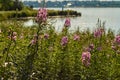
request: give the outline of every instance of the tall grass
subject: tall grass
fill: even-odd
[[[99,36],[95,36],[95,32],[85,31],[83,32],[77,31],[73,33],[70,33],[66,30],[60,33],[55,32],[54,28],[52,28],[52,25],[48,24],[42,24],[42,29],[39,30],[39,26],[25,27],[22,26],[21,23],[12,21],[11,22],[3,21],[4,22],[0,22],[0,79],[9,80],[9,79],[16,80],[119,80],[120,78],[120,49],[119,42],[120,41],[116,42],[114,32],[110,31],[109,30],[106,34],[103,30],[103,33]],[[90,63],[87,67],[82,61],[82,53],[84,52],[90,52],[91,56],[90,61]],[[63,46],[61,43],[63,37],[67,37],[67,43]],[[104,26],[101,25],[100,24],[96,30],[101,29],[101,27],[104,31]],[[35,38],[37,39],[37,43],[35,43],[31,44],[31,41]],[[18,34],[14,34],[15,31]],[[15,35],[18,38],[14,38]],[[92,49],[91,47],[92,44]]]

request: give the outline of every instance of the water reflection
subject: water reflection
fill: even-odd
[[[96,24],[95,26],[94,23],[89,23],[89,24],[83,21],[80,21],[80,18],[82,17],[72,17],[70,18],[71,22],[71,26],[69,30],[71,31],[69,32],[73,32],[77,30],[79,26],[80,31],[83,31],[88,29],[88,27],[91,31],[95,28]],[[57,32],[61,32],[64,25],[65,19],[66,18],[49,18],[48,20],[49,24],[53,25],[55,28],[55,29]],[[23,24],[25,27],[29,27],[37,24],[34,22],[35,21],[31,19],[29,20],[23,23],[25,24]]]
[[[91,31],[95,29],[96,27],[97,22],[98,18],[103,22],[105,21],[105,23],[106,21],[105,26],[107,30],[110,28],[115,31],[116,34],[119,30],[120,28],[120,15],[119,17],[120,12],[120,8],[66,8],[64,9],[74,10],[82,13],[82,16],[80,17],[73,17],[69,18],[71,19],[71,26],[70,31],[73,31],[78,29],[78,27],[79,27],[81,31],[87,30],[89,28]],[[60,32],[61,31],[64,24],[65,18],[54,18],[50,20],[49,18],[49,20],[54,27],[55,25],[55,30]],[[28,26],[29,25],[30,25],[34,24],[32,20],[29,21],[24,23]],[[61,8],[50,8],[56,10],[61,10]]]
[[[38,25],[34,22],[35,21],[31,19],[26,21],[23,23],[23,26],[28,27],[32,27],[30,26]]]

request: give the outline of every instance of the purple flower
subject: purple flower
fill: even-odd
[[[101,37],[101,36],[104,31],[103,29],[98,29],[94,31],[94,37]]]
[[[64,25],[65,27],[69,27],[71,25],[70,20],[70,18],[66,18]]]
[[[18,36],[12,36],[12,40],[16,41],[17,37]]]
[[[16,41],[17,37],[17,32],[11,32],[13,33],[9,34],[8,38],[14,41]]]
[[[35,45],[36,43],[36,39],[32,39],[30,43],[31,45]]]
[[[80,36],[76,34],[74,36],[74,40],[76,41],[80,39]]]
[[[90,52],[91,51],[94,49],[94,44],[90,44],[88,47],[84,47],[84,51]]]
[[[47,10],[44,8],[40,8],[37,14],[36,21],[39,22],[46,22],[47,18]]]
[[[90,52],[92,49],[88,47],[84,49],[86,50],[84,51],[86,51]]]
[[[120,35],[118,35],[116,36],[114,41],[118,44],[120,44]]]
[[[17,32],[13,32],[13,36],[16,36],[17,34]]]
[[[90,44],[89,47],[90,49],[94,49],[94,44]]]
[[[35,45],[37,42],[38,41],[37,38],[38,35],[36,33],[33,37],[33,38],[30,43],[31,45]]]
[[[61,39],[61,45],[64,46],[68,43],[68,38],[69,37],[65,36]]]
[[[49,38],[49,34],[44,34],[44,38],[47,39]]]
[[[102,47],[97,47],[97,50],[100,51],[102,50]]]
[[[91,55],[90,52],[83,52],[82,55],[82,62],[85,66],[89,66],[90,64]]]

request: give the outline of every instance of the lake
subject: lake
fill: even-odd
[[[82,13],[82,16],[80,17],[70,17],[71,21],[71,26],[70,30],[73,31],[78,29],[78,26],[80,30],[85,30],[89,28],[90,30],[94,30],[96,27],[96,23],[97,25],[98,17],[103,23],[105,20],[105,26],[107,30],[110,28],[115,31],[116,34],[119,30],[120,28],[120,8],[64,8],[64,10],[70,9],[68,10],[74,10]],[[64,24],[65,18],[55,18],[53,19],[49,19],[51,23],[52,22],[55,27],[56,31],[61,31]],[[25,21],[25,25],[28,25],[29,26],[33,24],[33,22],[34,21],[30,20],[26,22]],[[47,9],[62,10],[61,8],[60,8],[49,8]]]

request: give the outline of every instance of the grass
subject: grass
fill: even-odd
[[[4,21],[0,22],[0,31],[1,29],[0,36],[0,79],[2,79],[9,80],[7,79],[18,80],[119,80],[120,78],[120,51],[119,53],[120,48],[119,45],[114,42],[115,37],[114,33],[110,30],[106,33],[102,33],[101,37],[94,37],[94,33],[89,31],[87,31],[81,32],[77,31],[73,33],[69,33],[69,32],[65,33],[64,31],[60,33],[55,32],[54,27],[53,29],[51,24],[41,25],[44,28],[40,30],[39,31],[38,41],[36,45],[31,45],[31,40],[33,40],[38,31],[39,27],[40,26],[25,27],[24,28],[20,22],[13,21],[9,22],[7,21]],[[91,45],[89,44],[94,44],[94,48],[90,51],[91,55],[90,64],[89,66],[85,66],[82,62],[82,53],[86,51],[86,49]],[[64,46],[61,45],[61,40],[63,36],[67,36],[68,38],[68,43]],[[17,39],[15,40],[11,38],[8,38],[8,36],[13,36],[13,32],[17,32]],[[74,40],[74,35],[78,35],[80,38],[76,40]],[[114,49],[110,46],[113,46],[118,47]],[[98,29],[99,28],[101,27],[103,28],[104,26],[99,25]],[[48,35],[46,39],[45,34],[49,34]]]

